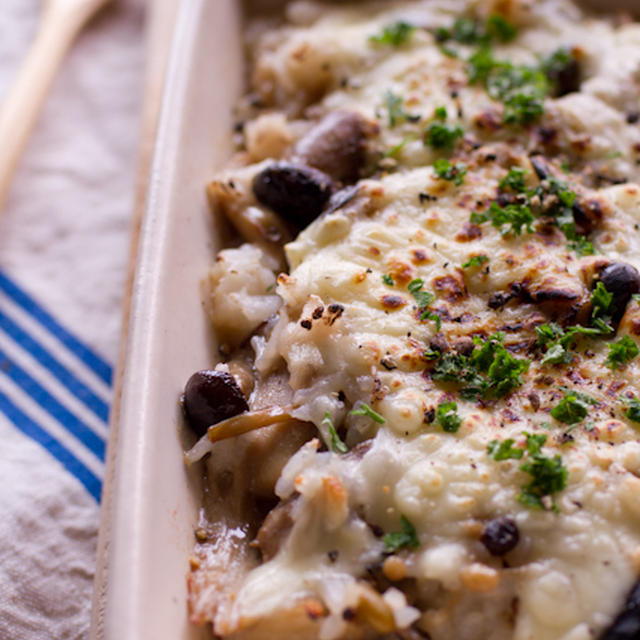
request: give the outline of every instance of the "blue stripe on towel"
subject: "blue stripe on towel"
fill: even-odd
[[[65,468],[81,482],[96,502],[100,502],[101,492],[101,481],[65,447],[10,401],[7,396],[0,392],[0,411],[23,433],[37,442],[53,455]]]
[[[106,423],[108,420],[109,408],[106,402],[93,393],[83,382],[78,379],[43,347],[12,320],[0,310],[0,328],[25,350],[31,354],[37,361],[57,378],[64,386],[98,417]]]
[[[45,389],[25,371],[8,357],[6,353],[0,350],[0,370],[16,384],[39,405],[43,408],[103,462],[105,455],[105,444],[101,437],[99,436],[61,404]]]
[[[8,277],[4,271],[0,270],[0,289],[18,305],[27,312],[60,341],[73,353],[102,379],[107,385],[111,385],[112,367],[98,355],[64,328],[46,311]]]

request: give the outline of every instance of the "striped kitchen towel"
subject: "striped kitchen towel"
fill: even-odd
[[[140,0],[120,0],[93,20],[76,44],[55,84],[19,169],[5,210],[0,213],[0,502],[0,640],[84,639],[88,636],[92,590],[114,364],[117,356],[134,189],[143,70],[143,8]],[[0,23],[0,101],[32,38],[42,6],[41,0],[3,0]]]

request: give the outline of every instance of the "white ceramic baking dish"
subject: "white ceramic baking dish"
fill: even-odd
[[[244,74],[241,39],[242,3],[236,0],[182,0],[175,36],[149,190],[133,294],[132,313],[119,422],[113,426],[103,504],[104,510],[92,629],[94,640],[195,640],[207,637],[206,632],[188,623],[186,576],[202,492],[197,474],[188,475],[182,460],[181,420],[177,397],[190,373],[211,365],[216,356],[216,345],[201,306],[198,285],[221,242],[208,210],[204,187],[231,152],[232,105],[242,91]],[[638,8],[638,0],[608,0],[607,7]],[[281,0],[261,1],[261,6],[282,4]],[[606,4],[596,0],[588,4]]]

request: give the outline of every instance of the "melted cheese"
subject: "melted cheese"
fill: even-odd
[[[436,640],[589,640],[612,621],[638,574],[640,554],[640,443],[636,427],[624,417],[620,394],[637,390],[640,358],[614,372],[605,365],[609,343],[599,338],[583,342],[569,365],[543,365],[531,348],[537,324],[554,319],[555,308],[534,302],[536,292],[567,291],[577,303],[588,304],[595,257],[577,258],[560,232],[502,235],[487,222],[469,234],[470,212],[484,210],[497,196],[498,183],[512,164],[526,167],[532,185],[538,184],[527,156],[546,129],[556,132],[547,154],[576,170],[566,179],[582,201],[596,202],[603,219],[590,237],[599,255],[640,268],[640,188],[631,182],[594,190],[603,183],[593,175],[639,180],[640,129],[628,117],[640,101],[640,27],[592,19],[567,2],[510,2],[512,16],[522,31],[513,43],[496,47],[495,57],[530,64],[562,45],[579,47],[585,76],[580,92],[545,101],[545,115],[534,127],[482,129],[482,115],[499,109],[482,88],[468,85],[463,61],[443,55],[429,30],[417,30],[408,45],[398,48],[373,46],[368,38],[398,18],[426,27],[449,26],[455,16],[473,7],[481,16],[492,12],[492,3],[445,0],[317,10],[312,3],[295,3],[288,16],[299,24],[266,33],[257,48],[253,85],[269,106],[289,112],[288,124],[277,118],[277,157],[306,127],[295,119],[310,102],[317,113],[348,108],[380,122],[379,148],[390,149],[421,129],[411,122],[389,127],[381,98],[387,89],[403,96],[406,109],[428,121],[435,108],[443,105],[474,142],[456,152],[469,168],[461,187],[437,178],[431,165],[439,155],[416,138],[408,142],[390,165],[394,172],[359,182],[357,196],[336,211],[321,216],[285,247],[290,272],[279,275],[276,292],[283,302],[269,337],[253,337],[257,369],[265,377],[285,363],[293,396],[294,417],[314,423],[327,446],[331,440],[325,417],[346,428],[347,446],[370,440],[364,453],[343,455],[322,449],[318,439],[306,444],[286,465],[275,489],[280,500],[295,500],[293,530],[275,557],[250,571],[236,594],[224,628],[235,629],[309,598],[319,598],[326,608],[317,636],[329,640],[347,633],[344,611],[358,602],[358,579],[380,563],[386,547],[370,525],[387,532],[399,531],[401,515],[409,519],[418,533],[420,548],[400,552],[418,609],[407,606],[403,594],[388,592],[401,628],[414,623]],[[506,332],[505,344],[532,361],[522,386],[504,398],[481,403],[462,399],[455,385],[432,381],[424,352],[438,332],[434,320],[421,320],[407,283],[419,277],[436,297],[430,306],[443,320],[438,339],[453,345],[459,337]],[[486,453],[490,440],[511,438],[521,447],[526,433],[546,433],[545,454],[560,455],[569,475],[566,488],[555,496],[558,511],[526,508],[517,498],[529,478],[516,459],[496,462]],[[507,567],[478,541],[484,523],[508,514],[518,525],[521,541],[507,557]],[[548,415],[563,397],[562,386],[587,394],[596,402],[583,422],[570,429]],[[455,399],[462,424],[455,434],[424,418],[441,402]],[[534,301],[488,306],[492,295],[512,292],[514,283],[525,283]],[[638,342],[640,304],[631,301],[618,332]],[[364,401],[384,418],[384,425],[348,411]],[[214,298],[229,291],[224,273],[214,272],[211,283]],[[236,178],[237,189],[247,194],[260,165]],[[221,252],[232,265],[251,255],[247,248]],[[481,268],[461,268],[472,256],[489,256]],[[261,270],[260,285],[244,293],[265,298],[262,285],[270,279]],[[255,144],[254,160],[269,152]],[[263,319],[274,311],[272,294]],[[393,287],[382,281],[391,274]]]

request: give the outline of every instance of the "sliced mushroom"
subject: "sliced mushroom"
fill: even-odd
[[[220,422],[209,427],[207,434],[210,442],[216,442],[233,437],[278,423],[287,422],[297,423],[298,421],[289,414],[285,409],[278,407],[272,407],[272,408],[255,411],[249,411]]]
[[[339,110],[331,112],[326,116],[305,135],[298,142],[295,148],[294,155],[300,158],[307,164],[324,172],[336,181],[347,183],[356,181],[365,162],[365,150],[367,135],[370,128],[362,116],[354,111]]]
[[[276,507],[269,512],[259,530],[255,542],[255,546],[259,548],[262,555],[263,562],[267,562],[276,555],[288,537],[294,523],[292,516],[294,501],[280,502]]]

